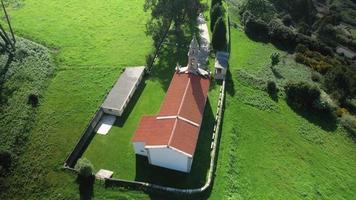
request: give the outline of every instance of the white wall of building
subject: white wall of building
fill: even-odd
[[[150,164],[162,167],[179,171],[184,172],[190,172],[191,158],[189,158],[189,156],[174,150],[170,148],[164,147],[166,148],[147,148],[149,160]]]
[[[144,156],[147,156],[147,152],[145,148],[145,143],[141,142],[133,142],[134,149],[135,153],[136,154]]]

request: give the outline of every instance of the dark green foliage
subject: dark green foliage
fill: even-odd
[[[356,138],[356,120],[355,116],[350,115],[346,115],[342,117],[341,122],[341,123],[346,130],[350,133],[352,137]]]
[[[299,108],[313,109],[317,108],[316,106],[320,100],[320,90],[316,87],[304,82],[300,82],[296,83],[294,82],[290,82],[286,84],[285,89],[285,93],[286,91],[288,101],[294,105]]]
[[[156,49],[160,46],[168,30],[173,23],[176,34],[177,36],[181,31],[181,25],[195,21],[199,13],[203,8],[203,6],[199,0],[145,0],[144,9],[146,11],[151,11],[151,19],[147,22],[146,26],[146,30],[147,34],[151,35]]]
[[[258,19],[248,11],[246,11],[243,15],[242,19],[245,26],[245,30],[246,32],[249,36],[258,40],[262,40],[265,41],[269,39],[269,30],[268,26],[266,22],[260,19]]]
[[[304,52],[308,51],[308,49],[305,45],[301,44],[298,44],[295,50],[296,52],[301,53],[306,53]]]
[[[227,40],[226,36],[227,32],[226,25],[224,20],[221,16],[217,21],[215,25],[213,34],[212,39],[212,45],[214,50],[216,51],[220,51],[225,49],[226,48]]]
[[[320,82],[318,83],[322,82],[323,77],[322,76],[320,73],[316,72],[312,72],[311,77],[311,79],[315,82]]]
[[[304,22],[302,22],[298,24],[297,29],[298,32],[304,35],[311,36],[312,31],[311,30],[310,26],[306,23]]]
[[[267,91],[271,96],[275,96],[277,94],[278,90],[276,83],[273,81],[268,81],[267,84]]]
[[[213,31],[216,23],[219,17],[223,17],[224,15],[224,9],[222,5],[221,4],[217,4],[213,6],[211,10],[210,17],[210,27],[211,31]]]
[[[341,65],[342,63],[341,61],[337,59],[330,56],[325,56],[316,51],[312,51],[307,49],[304,45],[298,45],[296,49],[297,53],[295,58],[296,62],[307,65],[316,71],[322,74],[324,74],[330,69],[337,65]]]
[[[89,177],[93,175],[94,168],[90,161],[89,160],[85,158],[82,158],[78,160],[76,166],[75,164],[75,168],[78,172],[80,176],[85,177]]]
[[[28,98],[28,104],[29,104],[33,107],[37,107],[39,103],[39,98],[38,94],[34,93],[33,93],[29,95]]]
[[[287,14],[283,16],[282,21],[285,26],[291,26],[293,23],[293,21],[290,15],[288,14]]]
[[[245,0],[241,6],[240,15],[241,13],[241,15],[247,11],[251,12],[256,18],[259,18],[266,21],[266,22],[270,21],[273,17],[275,13],[275,9],[273,5],[267,0]]]
[[[285,26],[280,22],[276,20],[272,20],[269,25],[269,32],[272,42],[281,45],[286,48],[291,49],[295,48],[296,44],[296,36],[294,32],[289,28]]]
[[[278,53],[272,53],[270,57],[271,58],[271,62],[272,66],[273,66],[277,65],[280,61],[280,54]]]
[[[217,5],[219,4],[220,6],[222,4],[222,0],[212,0],[211,3],[211,8],[212,8]]]
[[[324,84],[328,92],[334,96],[334,98],[338,100],[341,105],[345,105],[348,98],[353,98],[356,94],[356,70],[352,68],[346,67],[340,65],[336,65],[338,66],[335,66],[326,74]]]
[[[8,169],[11,166],[13,157],[12,153],[10,151],[2,149],[0,149],[0,166],[4,168],[4,169]]]
[[[285,12],[290,14],[293,20],[294,21],[298,23],[300,22],[304,22],[311,25],[315,19],[316,17],[317,12],[313,5],[313,4],[312,0],[287,0],[289,1],[283,0],[270,0],[277,9],[281,12]]]

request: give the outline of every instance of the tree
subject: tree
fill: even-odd
[[[222,4],[222,0],[212,0],[211,3],[211,7],[213,7],[218,4],[222,5],[220,4]]]
[[[76,166],[75,164],[75,168],[78,172],[80,176],[84,177],[88,177],[92,176],[94,169],[93,165],[91,163],[88,159],[84,158],[78,160]]]
[[[212,32],[214,29],[214,27],[218,18],[223,16],[224,14],[224,10],[221,4],[217,4],[213,6],[211,10],[210,17],[210,28]]]
[[[273,66],[277,65],[280,61],[280,54],[278,53],[272,53],[270,57],[271,58],[271,62],[272,66]]]
[[[257,18],[259,18],[265,20],[266,22],[270,21],[273,17],[275,13],[275,9],[273,5],[267,0],[245,0],[241,6],[241,10],[240,14],[242,14],[247,11],[251,12]]]
[[[162,39],[160,36],[168,30],[173,22],[176,32],[179,32],[182,24],[189,22],[195,21],[200,11],[203,7],[199,0],[146,0],[144,5],[144,9],[146,12],[150,10],[151,12],[151,17],[148,22],[146,26],[147,34],[152,35],[155,43],[159,43]]]
[[[217,21],[214,27],[213,35],[212,36],[212,43],[213,49],[217,51],[222,50],[224,50],[226,46],[227,42],[226,34],[227,32],[226,25],[224,20],[221,16]]]
[[[276,83],[273,81],[268,81],[267,84],[267,92],[272,96],[276,95],[278,91],[278,89]]]

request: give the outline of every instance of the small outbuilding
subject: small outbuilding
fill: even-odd
[[[141,81],[144,75],[145,71],[145,66],[139,67],[127,67],[123,73],[115,84],[111,91],[110,91],[101,107],[102,107],[104,113],[116,116],[121,116]]]
[[[227,71],[228,69],[229,53],[220,51],[218,51],[216,55],[215,66],[215,79],[220,80],[222,80],[226,78]]]

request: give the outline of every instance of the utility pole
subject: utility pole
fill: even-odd
[[[4,4],[3,0],[1,0],[2,7],[5,15],[6,16],[6,20],[8,24],[8,28],[9,27],[12,38],[12,42],[10,39],[7,35],[7,34],[4,29],[0,24],[0,27],[1,31],[3,31],[3,35],[5,36],[8,41],[6,42],[10,43],[11,46],[14,51],[15,49],[16,39],[10,22],[9,17]]]

